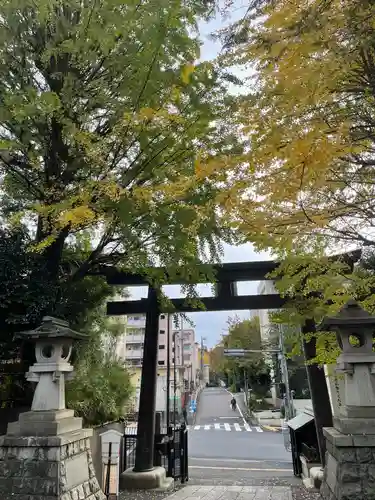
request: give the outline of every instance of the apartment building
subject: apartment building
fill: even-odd
[[[184,387],[186,392],[194,390],[199,382],[199,371],[200,367],[199,358],[199,345],[195,341],[195,333],[194,329],[173,330],[174,347],[177,365],[182,366],[183,368]]]
[[[165,417],[167,404],[168,358],[168,344],[170,352],[170,372],[169,374],[170,386],[169,392],[170,396],[170,409],[172,413],[175,409],[180,414],[184,400],[184,368],[182,365],[182,351],[177,341],[175,347],[172,329],[172,317],[165,314],[161,314],[159,320],[158,373],[156,396],[156,411],[162,412]],[[146,320],[145,315],[127,315],[125,332],[119,341],[119,349],[125,353],[124,360],[130,371],[133,385],[135,388],[135,395],[133,401],[133,411],[138,412],[141,381]],[[123,348],[123,343],[125,343],[125,351]],[[170,323],[168,329],[168,318]],[[168,331],[170,336],[168,342]]]

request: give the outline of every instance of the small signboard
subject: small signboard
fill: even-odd
[[[196,411],[196,400],[192,400],[190,403],[190,407],[189,409],[190,413],[195,413]]]
[[[224,349],[224,356],[242,357],[245,356],[245,350],[243,349]]]
[[[112,429],[105,432],[100,435],[101,441],[102,467],[103,474],[102,479],[102,489],[109,495],[108,499],[117,498],[119,494],[120,454],[122,435],[123,434],[113,429]]]

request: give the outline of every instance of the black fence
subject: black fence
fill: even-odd
[[[165,468],[167,472],[167,476],[185,483],[188,479],[188,431],[185,424],[181,424],[169,428],[160,433],[155,435],[154,465],[161,466]],[[135,466],[135,458],[137,442],[138,437],[136,428],[127,428],[124,435],[124,450],[122,464],[122,471]]]

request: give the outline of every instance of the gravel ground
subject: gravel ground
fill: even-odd
[[[176,482],[173,488],[167,491],[168,492],[162,491],[163,492],[158,491],[138,490],[132,490],[120,492],[119,500],[162,500],[164,499],[176,491],[184,487],[180,482]]]
[[[321,500],[321,497],[319,493],[314,491],[308,490],[302,486],[297,487],[293,486],[292,489],[292,494],[293,500]]]

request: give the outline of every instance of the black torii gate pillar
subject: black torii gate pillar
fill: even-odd
[[[147,472],[154,469],[154,446],[155,424],[156,394],[155,390],[157,383],[157,359],[159,335],[159,308],[158,303],[157,290],[150,286],[148,293],[148,305],[146,315],[146,319],[143,362],[141,381],[138,427],[137,431],[136,456],[134,472]],[[148,438],[152,435],[152,439]]]
[[[148,489],[166,487],[170,484],[163,467],[154,467],[155,412],[156,402],[157,368],[159,325],[159,316],[162,311],[158,302],[158,290],[150,285],[147,300],[108,302],[107,307],[107,315],[146,314],[146,323],[138,424],[138,436],[134,469],[125,471],[120,478],[120,489]],[[268,274],[278,267],[279,263],[272,261],[258,261],[255,262],[231,263],[213,266],[216,273],[216,296],[199,298],[207,311],[278,309],[285,305],[286,299],[277,294],[236,296],[236,282],[266,280]],[[324,444],[321,440],[320,428],[328,425],[331,420],[330,403],[324,375],[318,378],[325,381],[317,392],[312,375],[312,370],[308,368],[308,377],[315,416],[320,452],[324,455]],[[108,284],[129,286],[148,285],[145,276],[106,269]],[[183,299],[170,299],[177,312],[197,312],[197,308],[189,304]],[[159,269],[164,275],[163,283],[174,284],[186,283],[186,272],[182,272],[180,277],[169,279],[166,270]],[[207,282],[202,268],[201,284]],[[304,345],[308,360],[310,357]],[[306,324],[304,330],[311,326]],[[320,405],[324,405],[323,411]]]

